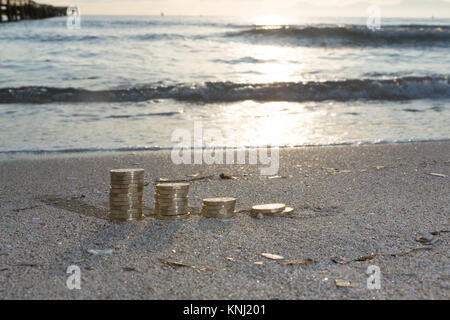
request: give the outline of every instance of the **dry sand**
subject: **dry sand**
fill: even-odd
[[[297,299],[449,299],[449,273],[450,141],[388,145],[316,147],[281,149],[279,177],[270,178],[259,175],[259,167],[254,165],[216,166],[186,165],[174,166],[167,151],[108,154],[18,155],[4,156],[0,164],[0,299]],[[200,207],[202,198],[220,196],[236,196],[238,210],[246,210],[255,204],[267,202],[283,202],[297,209],[291,217],[257,219],[241,212],[233,220],[223,221],[193,216],[185,220],[170,222],[147,218],[140,222],[119,223],[106,220],[110,168],[143,167],[150,185],[146,187],[144,201],[149,208],[153,205],[153,181],[160,178],[175,179],[193,179],[187,175],[214,176],[193,182],[190,189],[190,206]],[[66,286],[66,268],[73,263],[81,268],[81,290],[69,290]],[[366,269],[369,265],[379,266],[381,273],[381,290],[368,290]],[[311,259],[314,263],[290,265],[263,257],[262,252],[282,255],[286,260]],[[335,279],[352,281],[357,287],[337,288]],[[111,254],[95,256],[87,251],[91,249],[113,249]],[[237,180],[223,180],[218,177],[221,172],[236,176]],[[178,262],[186,266],[165,263],[162,259]],[[371,260],[357,261],[360,257],[371,255]],[[416,241],[423,236],[429,241]]]

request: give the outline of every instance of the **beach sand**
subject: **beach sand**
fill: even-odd
[[[449,299],[449,208],[450,142],[430,142],[381,145],[287,148],[280,151],[279,177],[266,177],[259,174],[260,165],[173,165],[168,151],[106,153],[18,156],[0,161],[0,299],[334,299]],[[259,203],[282,202],[295,208],[295,213],[288,217],[257,219],[242,211],[233,219],[225,221],[204,218],[194,215],[187,219],[173,222],[157,220],[150,217],[138,222],[118,223],[107,220],[109,169],[142,166],[146,171],[147,186],[144,195],[145,206],[153,207],[153,182],[160,178],[175,180],[214,176],[192,182],[190,189],[190,206],[200,207],[202,198],[220,196],[233,196],[237,198],[237,210],[246,210]],[[81,290],[68,290],[66,268],[75,264],[81,268]],[[379,266],[381,274],[381,290],[367,289],[367,268],[371,265]],[[290,265],[263,257],[262,253],[280,254],[286,260],[311,259],[313,263]],[[349,280],[357,287],[337,288],[335,279]],[[95,255],[89,253],[90,249],[113,249],[111,254]],[[219,173],[227,173],[238,179],[222,180]],[[429,240],[417,241],[420,236]]]

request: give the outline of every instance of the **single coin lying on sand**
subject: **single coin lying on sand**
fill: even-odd
[[[281,203],[270,203],[272,204],[268,204],[256,205],[252,207],[252,213],[259,215],[261,214],[267,216],[281,216],[288,215],[293,213],[294,209],[290,207],[286,207],[286,205]]]
[[[275,213],[279,213],[285,210],[286,206],[285,204],[277,203],[270,203],[272,204],[268,204],[256,205],[252,207],[252,211],[255,213],[264,213],[262,214],[268,213],[266,214]]]

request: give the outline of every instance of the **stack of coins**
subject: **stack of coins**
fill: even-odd
[[[208,198],[203,200],[202,211],[202,215],[209,218],[230,218],[236,215],[236,210],[235,212],[236,198]]]
[[[175,219],[184,217],[189,214],[188,199],[189,183],[165,183],[163,184],[157,184],[155,192],[155,213],[157,217],[162,218]]]
[[[260,213],[266,216],[282,216],[290,214],[293,212],[293,208],[289,207],[286,207],[286,205],[281,203],[271,203],[273,204],[268,204],[256,205],[252,207],[252,213],[256,214]]]
[[[144,169],[117,169],[110,171],[111,180],[110,195],[110,211],[112,219],[125,221],[136,220],[143,218],[143,212],[142,214],[143,204],[144,174]]]

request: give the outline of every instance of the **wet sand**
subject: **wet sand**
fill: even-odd
[[[169,151],[19,156],[4,156],[0,164],[0,299],[335,299],[449,299],[449,273],[450,141],[385,145],[314,147],[284,149],[280,150],[280,169],[277,177],[261,176],[257,165],[172,165]],[[145,168],[147,185],[144,194],[144,202],[150,209],[153,205],[153,181],[162,178],[171,180],[196,179],[190,186],[190,206],[200,207],[202,198],[217,196],[235,196],[238,200],[236,218],[224,221],[194,216],[175,222],[157,220],[151,217],[138,222],[120,223],[109,221],[107,211],[109,180],[109,168],[140,167]],[[288,217],[257,219],[245,213],[252,205],[265,202],[283,202],[295,208],[295,213]],[[66,269],[72,264],[81,268],[81,290],[68,290]],[[377,265],[381,272],[381,290],[367,289],[367,267]],[[335,279],[352,281],[355,287],[341,288],[336,286]],[[311,259],[313,263],[286,265],[284,260]],[[90,249],[113,249],[111,254],[95,255],[89,253]],[[262,252],[284,256],[283,260],[273,260],[263,257]],[[219,178],[221,172],[237,178],[226,180]]]

